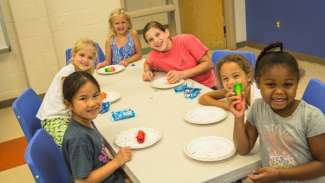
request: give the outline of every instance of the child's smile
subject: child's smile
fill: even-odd
[[[70,105],[70,108],[73,113],[73,118],[80,122],[86,123],[87,124],[91,121],[96,118],[99,112],[101,104],[101,100],[99,96],[99,92],[97,88],[93,83],[89,82],[87,82],[79,89],[72,101],[72,105]]]
[[[86,110],[87,113],[89,113],[89,115],[97,115],[99,110],[100,110],[100,107],[98,106],[96,106],[92,108]]]
[[[233,90],[233,85],[236,83],[241,83],[245,86],[243,87],[246,88],[249,86],[250,78],[246,74],[240,67],[237,63],[233,62],[227,62],[223,64],[220,69],[220,74],[223,85],[226,90],[231,91]]]
[[[129,26],[129,24],[125,17],[121,15],[118,15],[113,18],[113,28],[116,34],[124,35],[124,34],[128,32]]]
[[[286,97],[272,97],[272,104],[270,105],[274,106],[278,106],[276,107],[281,108],[282,105],[282,108],[286,106],[287,101]]]
[[[268,103],[275,112],[282,116],[286,116],[291,114],[294,110],[296,106],[296,101],[295,99],[298,82],[297,78],[295,73],[290,70],[288,66],[284,65],[275,65],[265,71],[258,80],[258,85],[261,91],[261,93],[266,103]]]
[[[96,57],[96,52],[95,48],[94,48],[90,46],[86,46],[73,55],[72,62],[78,70],[85,71],[90,69],[94,65]]]
[[[160,30],[156,28],[151,28],[147,31],[146,36],[146,38],[147,42],[151,48],[156,50],[159,51],[163,51],[161,52],[168,51],[171,47],[171,41],[169,38],[169,32],[166,31],[166,32]]]

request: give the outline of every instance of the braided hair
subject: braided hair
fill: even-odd
[[[283,51],[283,43],[281,42],[274,42],[265,47],[260,54],[257,59],[255,67],[255,75],[254,75],[256,82],[261,77],[262,73],[265,73],[265,70],[270,68],[275,65],[285,65],[295,73],[297,78],[298,82],[300,78],[300,73],[298,64],[296,59],[289,53],[285,51]]]

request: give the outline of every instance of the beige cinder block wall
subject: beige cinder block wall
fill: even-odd
[[[0,76],[0,101],[15,97],[20,94],[20,92],[24,90],[28,85],[23,61],[22,62],[22,57],[15,28],[14,23],[10,9],[8,0],[0,0],[0,6],[2,14],[8,35],[9,40],[11,48],[11,52],[0,53],[0,69],[1,67]]]
[[[115,9],[121,6],[120,1],[115,1],[99,0],[95,1],[81,0],[58,0],[54,1],[50,0],[0,0],[1,9],[3,13],[8,34],[12,50],[11,52],[0,54],[0,67],[2,70],[0,73],[0,101],[17,97],[22,91],[28,87],[32,87],[38,93],[44,93],[47,89],[54,75],[61,67],[65,65],[65,49],[72,46],[76,40],[83,37],[87,37],[97,41],[103,48],[106,37],[108,28],[107,20],[110,12]]]
[[[105,41],[108,31],[108,18],[111,11],[121,6],[120,1],[116,0],[111,1],[103,0],[90,1],[88,0],[55,0],[57,1],[49,0],[44,0],[46,5],[49,19],[51,32],[53,37],[54,43],[56,50],[56,54],[58,58],[60,67],[65,65],[65,48],[72,47],[75,41],[80,38],[87,37],[96,41],[100,44],[103,49]]]
[[[46,3],[42,0],[10,0],[9,2],[14,21],[14,23],[18,37],[18,39],[21,50],[26,73],[29,86],[39,93],[44,92],[48,86],[52,78],[57,71],[59,67],[55,51],[55,47],[50,27],[49,26],[49,19],[47,14]]]

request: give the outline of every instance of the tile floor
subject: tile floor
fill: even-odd
[[[1,116],[0,125],[0,143],[16,138],[23,136],[23,133],[10,107],[0,109],[0,118]],[[305,75],[301,79],[298,89],[297,94],[297,98],[301,98],[304,90],[310,78],[317,78],[324,82],[325,82],[325,64],[319,64],[308,61],[304,61],[300,60],[299,63],[301,68],[305,69]],[[0,182],[11,183],[19,183],[23,182],[26,183],[30,183],[35,182],[29,170],[27,165],[23,165],[21,166],[4,171],[0,172]],[[259,50],[251,48],[245,47],[240,50],[247,50],[254,51],[257,55],[259,52]]]

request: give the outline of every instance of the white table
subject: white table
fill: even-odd
[[[163,90],[155,89],[150,87],[150,83],[142,81],[142,70],[143,60],[136,63],[136,66],[129,66],[123,71],[119,73],[111,75],[94,75],[99,82],[103,91],[118,91],[122,96],[120,100],[112,104],[109,112],[98,116],[95,122],[98,129],[112,146],[115,152],[119,149],[114,143],[115,137],[121,132],[130,128],[143,126],[147,127],[151,127],[163,133],[162,139],[155,145],[145,149],[138,150],[134,150],[132,160],[126,164],[123,168],[134,182],[149,183],[157,183],[182,182],[187,183],[196,182],[231,182],[243,177],[260,165],[260,160],[259,153],[254,153],[244,156],[236,155],[226,160],[215,162],[202,162],[194,160],[186,156],[183,152],[183,148],[193,139],[202,136],[216,135],[232,139],[233,125],[233,116],[229,113],[228,117],[220,123],[208,125],[195,125],[185,122],[183,119],[184,114],[190,109],[199,106],[197,99],[186,99],[182,93],[175,93],[173,89]],[[126,108],[132,108],[136,113],[136,117],[130,119],[114,122],[112,121],[110,112],[120,110]],[[197,83],[194,84],[203,88],[201,94],[209,90],[209,89]]]

